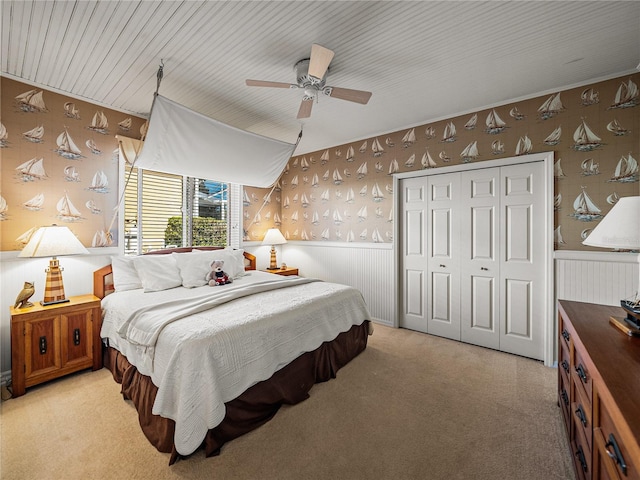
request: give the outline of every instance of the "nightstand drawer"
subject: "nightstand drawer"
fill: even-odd
[[[262,271],[264,271],[270,273],[272,273],[283,276],[287,276],[298,275],[299,273],[298,268],[288,267],[284,268],[280,268],[275,270],[271,270],[267,269]]]

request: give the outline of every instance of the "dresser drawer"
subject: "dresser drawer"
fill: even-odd
[[[574,464],[578,479],[583,480],[587,480],[592,478],[591,466],[592,456],[591,452],[581,432],[577,430],[575,424],[573,424],[573,439],[571,443]]]
[[[594,436],[598,437],[604,453],[602,462],[614,467],[618,474],[619,478],[627,480],[640,480],[640,472],[637,464],[640,460],[639,458],[634,459],[627,447],[613,420],[612,416],[605,402],[600,402],[598,418]]]
[[[559,374],[558,402],[563,414],[563,419],[568,436],[570,432],[570,403],[570,389],[569,384],[565,380],[563,375]]]
[[[561,344],[559,351],[558,367],[560,375],[562,375],[569,386],[571,364],[570,355],[570,350],[566,345]]]

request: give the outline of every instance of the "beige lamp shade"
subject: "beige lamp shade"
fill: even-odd
[[[41,304],[46,305],[67,302],[65,295],[62,276],[62,270],[56,257],[61,256],[83,254],[88,254],[89,252],[71,231],[68,227],[53,225],[39,228],[32,236],[27,244],[20,253],[18,257],[52,257],[49,266],[46,270],[47,276],[45,286],[44,298]]]
[[[584,245],[607,248],[629,250],[640,249],[640,196],[632,197],[621,197],[611,210],[600,222],[583,242]]]
[[[286,239],[282,234],[279,229],[275,228],[271,228],[266,233],[262,243],[264,245],[271,245],[270,258],[270,264],[267,270],[276,270],[280,267],[277,266],[275,245],[278,245],[287,243]]]

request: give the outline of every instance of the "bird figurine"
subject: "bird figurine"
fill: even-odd
[[[24,308],[33,306],[33,303],[29,302],[29,298],[34,294],[35,290],[33,282],[25,282],[23,288],[18,295],[14,304],[14,308]]]

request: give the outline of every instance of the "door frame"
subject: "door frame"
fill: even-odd
[[[544,365],[553,367],[555,354],[556,318],[553,263],[554,251],[554,241],[553,237],[554,223],[553,197],[554,193],[554,164],[555,158],[553,150],[538,153],[478,162],[454,165],[401,173],[393,175],[393,192],[399,192],[399,183],[402,179],[497,167],[537,162],[544,162],[544,187],[545,191],[544,220],[544,234],[546,246],[543,260],[545,271],[544,282],[546,321],[544,325]],[[398,328],[403,306],[402,300],[403,294],[400,288],[402,275],[400,268],[402,264],[400,256],[401,252],[400,246],[403,238],[399,221],[394,221],[394,228],[393,256],[394,270],[394,294],[396,310],[393,326]],[[400,195],[394,195],[394,219],[399,219],[402,214],[402,207],[400,203]]]

